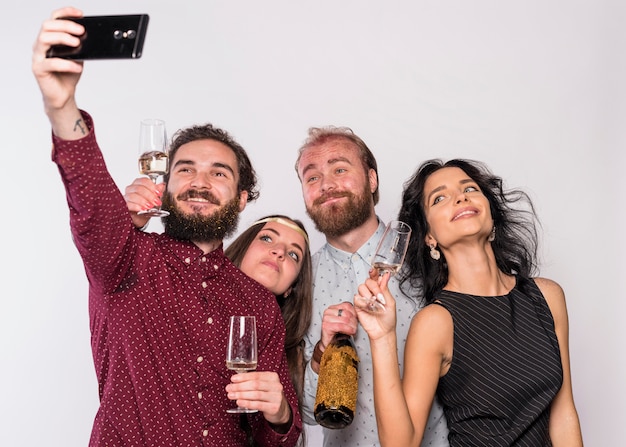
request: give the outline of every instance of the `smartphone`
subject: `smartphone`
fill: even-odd
[[[78,47],[71,47],[63,45],[52,46],[47,53],[46,57],[58,57],[79,60],[104,59],[136,59],[141,57],[149,19],[147,14],[129,15],[89,16],[78,18],[65,18],[85,26],[85,33],[80,36],[81,42]]]

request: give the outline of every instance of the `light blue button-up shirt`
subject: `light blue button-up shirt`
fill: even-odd
[[[359,285],[368,279],[371,260],[386,227],[379,219],[379,227],[369,240],[355,253],[348,253],[335,248],[326,243],[313,256],[313,313],[310,328],[305,338],[306,348],[305,354],[310,361],[315,345],[321,337],[322,317],[324,310],[331,305],[347,301],[352,302]],[[324,429],[324,447],[380,446],[374,408],[372,365],[370,345],[367,333],[359,325],[354,340],[360,360],[357,405],[353,423],[344,429]],[[417,292],[409,297],[400,292],[398,280],[393,276],[389,283],[389,289],[396,300],[397,314],[397,338],[401,374],[403,370],[403,353],[411,320],[420,307],[420,298]],[[448,430],[441,405],[435,400],[424,435],[422,446],[448,447]],[[313,414],[318,375],[312,370],[309,360],[305,373],[303,420],[309,424],[316,424]]]

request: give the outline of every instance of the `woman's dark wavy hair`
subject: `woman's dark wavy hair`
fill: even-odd
[[[412,235],[403,268],[399,276],[401,287],[423,287],[425,303],[432,302],[435,294],[447,284],[448,278],[447,264],[443,252],[439,261],[431,259],[425,240],[429,228],[425,215],[425,207],[424,186],[429,176],[440,169],[448,167],[457,167],[464,171],[476,183],[489,202],[495,229],[495,240],[491,242],[498,268],[508,274],[515,274],[522,278],[529,278],[537,272],[538,234],[537,227],[539,223],[535,213],[535,209],[528,194],[518,189],[504,190],[502,178],[494,175],[485,164],[474,160],[456,159],[445,162],[437,158],[422,163],[413,176],[405,182],[398,219],[409,224],[412,229]]]
[[[288,297],[276,296],[282,314],[286,329],[285,348],[291,378],[297,393],[300,406],[302,402],[304,379],[304,338],[312,317],[312,270],[310,249],[308,243],[304,248],[302,264],[300,272],[292,286],[292,290]],[[240,234],[228,247],[225,251],[226,256],[239,268],[251,243],[255,239],[266,223],[258,223],[251,226]],[[281,218],[293,222],[308,235],[302,221],[282,215],[270,215],[259,219],[272,218]]]
[[[198,140],[215,140],[229,147],[235,155],[237,160],[239,173],[238,192],[247,191],[248,195],[247,202],[255,201],[259,197],[259,193],[257,183],[257,175],[245,150],[229,133],[208,123],[203,125],[195,125],[179,130],[174,134],[169,151],[170,162],[173,161],[178,150],[182,145]],[[169,173],[163,177],[166,184],[169,180]]]

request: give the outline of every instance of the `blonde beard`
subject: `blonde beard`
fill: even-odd
[[[307,213],[314,223],[317,230],[324,234],[327,237],[336,237],[341,236],[362,225],[370,217],[373,207],[372,195],[368,188],[365,188],[361,195],[356,195],[350,192],[344,193],[343,196],[348,198],[347,204],[339,205],[333,205],[322,211],[315,204],[311,207],[307,207]]]

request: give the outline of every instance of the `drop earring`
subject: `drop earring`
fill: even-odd
[[[430,256],[433,260],[437,261],[440,259],[441,255],[440,251],[437,250],[435,244],[431,244],[433,245],[430,245]]]
[[[494,226],[488,238],[488,239],[489,242],[493,242],[495,240],[496,236],[496,227]]]

